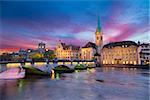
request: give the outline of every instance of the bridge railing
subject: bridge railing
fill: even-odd
[[[59,65],[67,65],[71,67],[74,67],[71,65],[82,64],[86,64],[84,65],[88,64],[92,64],[90,63],[94,64],[95,63],[94,60],[72,60],[74,61],[66,60],[59,60],[55,61],[53,60],[51,61],[35,61],[37,62],[29,61],[24,62],[22,61],[18,62],[10,61],[4,61],[2,62],[1,60],[0,65],[0,72],[3,70],[5,70],[9,68],[12,68],[26,65],[31,66],[44,66],[48,64],[53,65],[51,66],[55,67]]]

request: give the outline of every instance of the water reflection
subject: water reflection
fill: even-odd
[[[53,81],[55,79],[55,75],[56,74],[52,73],[51,78]]]
[[[56,73],[56,78],[57,80],[60,79],[60,74],[58,73]]]
[[[51,77],[41,78],[32,78],[13,80],[0,80],[0,100],[42,100],[40,99],[47,100],[148,100],[148,88],[149,76],[140,74],[143,73],[148,73],[148,70],[141,70],[133,68],[132,69],[126,68],[119,69],[117,68],[98,68],[96,69],[92,69],[82,70],[84,71],[77,70],[73,73],[66,74],[52,73]]]
[[[62,75],[64,74],[56,73],[52,73],[50,79],[53,80],[64,80],[65,78],[66,77]]]

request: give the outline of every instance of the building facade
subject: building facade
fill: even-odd
[[[123,41],[119,42],[115,42],[107,44],[103,46],[101,54],[102,60],[101,59],[102,64],[132,64],[137,65],[138,63],[138,46],[135,42],[131,41]]]
[[[97,47],[95,43],[89,42],[83,47],[82,46],[81,53],[81,59],[84,60],[93,60],[94,58],[94,54],[96,53],[97,49]]]
[[[80,47],[79,46],[71,45],[67,45],[64,43],[63,43],[60,41],[57,46],[55,52],[56,57],[59,59],[73,60],[80,58],[79,57],[80,51]]]
[[[139,64],[143,65],[150,64],[150,44],[148,43],[138,43],[139,45],[139,49],[138,47],[139,51]]]

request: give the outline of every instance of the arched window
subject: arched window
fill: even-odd
[[[100,37],[97,37],[97,41],[99,38]]]
[[[101,39],[102,41],[102,37],[101,35]]]

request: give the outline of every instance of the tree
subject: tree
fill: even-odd
[[[54,53],[54,51],[50,50],[48,52],[47,50],[44,54],[44,58],[46,58],[51,60],[55,58],[56,57]]]
[[[3,61],[11,61],[12,60],[12,56],[11,55],[7,53],[2,53],[4,54],[0,55],[0,60]]]
[[[31,53],[29,56],[30,59],[33,59],[38,60],[44,58],[44,55],[42,53],[38,52],[33,52],[35,53]]]

